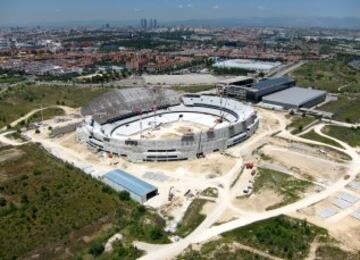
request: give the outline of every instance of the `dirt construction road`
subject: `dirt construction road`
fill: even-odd
[[[217,206],[213,212],[209,214],[203,223],[187,237],[177,242],[163,246],[155,247],[140,259],[171,259],[185,250],[191,244],[204,242],[216,236],[228,231],[248,225],[252,223],[285,214],[288,214],[310,206],[315,203],[319,202],[333,195],[342,189],[352,181],[354,180],[360,171],[360,158],[356,151],[347,144],[341,141],[323,134],[320,130],[326,125],[320,124],[314,128],[317,133],[334,140],[338,142],[344,147],[343,151],[349,155],[352,159],[348,166],[347,177],[339,180],[330,186],[326,187],[322,192],[317,193],[286,206],[274,210],[243,216],[235,220],[216,226],[211,226],[220,216],[220,212],[224,212],[227,207],[230,199],[229,196],[230,192],[229,188],[223,190],[217,202]],[[292,135],[285,130],[285,125],[280,120],[281,135],[292,140],[304,142],[305,143],[322,144],[314,141],[311,141]],[[234,170],[226,176],[230,179]]]

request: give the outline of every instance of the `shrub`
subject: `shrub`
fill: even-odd
[[[119,194],[119,199],[123,201],[127,201],[130,200],[130,196],[129,192],[125,191],[121,191]]]
[[[0,198],[0,207],[5,207],[7,204],[7,202],[5,198],[1,197]]]
[[[101,244],[95,243],[97,244],[94,244],[90,247],[89,252],[90,254],[94,256],[98,256],[102,254],[104,250],[104,246]]]
[[[158,227],[153,227],[150,231],[150,239],[155,241],[161,239],[163,236],[162,230]]]

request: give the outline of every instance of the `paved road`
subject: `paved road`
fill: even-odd
[[[306,61],[302,61],[298,62],[292,65],[288,66],[287,66],[274,74],[272,77],[273,78],[281,77],[284,76],[297,69],[306,63],[308,62]]]

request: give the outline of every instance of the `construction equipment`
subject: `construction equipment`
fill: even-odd
[[[253,169],[254,167],[254,163],[250,162],[249,162],[245,164],[246,169]]]

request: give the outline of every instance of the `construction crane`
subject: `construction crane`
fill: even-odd
[[[143,137],[142,132],[143,132],[142,119],[142,112],[143,112],[141,107],[135,107],[134,112],[138,114],[139,116],[140,114],[140,139]]]

